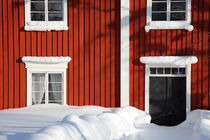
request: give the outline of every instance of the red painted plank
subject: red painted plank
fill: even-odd
[[[172,50],[170,49],[172,49],[171,44],[171,35],[172,31],[171,30],[167,30],[167,51],[166,55],[169,56],[173,55],[172,54]]]
[[[100,51],[101,55],[101,106],[105,106],[106,92],[106,45],[105,47],[106,39],[105,41],[106,37],[105,35],[106,31],[106,14],[105,10],[106,6],[106,1],[104,0],[102,1],[101,2],[101,53]]]
[[[121,6],[121,1],[119,0],[115,0],[115,6],[116,6],[115,10],[116,14],[115,23],[116,24],[115,29],[115,43],[116,41],[115,46],[116,50],[115,51],[115,79],[116,77],[115,82],[115,97],[116,95],[115,102],[115,107],[120,107],[120,49],[121,51],[120,44],[120,35],[121,31],[120,26],[121,16],[120,12]]]
[[[46,32],[42,32],[42,42],[41,40],[42,44],[42,56],[47,56],[47,33]]]
[[[20,105],[20,97],[19,93],[20,85],[19,81],[18,83],[20,77],[19,72],[20,72],[19,67],[19,62],[18,64],[19,56],[19,21],[18,17],[19,15],[18,0],[13,0],[14,18],[13,16],[14,20],[13,19],[14,23],[14,63],[15,61],[14,70],[14,85],[15,83],[14,89],[15,93],[15,97],[14,101],[15,99],[14,105],[15,103],[15,108],[19,107]],[[17,82],[15,82],[16,80]]]
[[[133,59],[134,53],[133,55],[134,43],[134,39],[133,41],[134,35],[134,1],[132,0],[130,2],[130,27],[129,26],[130,30],[130,34],[129,47],[129,93],[130,91],[129,98],[129,102],[132,107],[133,105],[134,91],[133,86],[134,82],[133,81],[134,72],[133,71],[134,67],[133,69]]]
[[[89,0],[85,0],[85,45],[84,43],[85,47],[85,53],[84,51],[85,55],[85,96],[84,94],[85,101],[85,105],[89,105],[90,103],[90,91],[89,93],[90,89],[90,54],[89,56],[90,50],[90,25],[89,27],[90,19],[90,11],[89,6],[90,8],[90,2]]]
[[[85,24],[84,19],[84,0],[80,0],[79,7],[79,26],[80,24],[79,29],[79,58],[80,56],[79,61],[79,106],[84,105],[84,94],[85,96],[84,87],[84,75],[85,71],[84,66],[84,44],[85,46],[84,41],[84,28]]]
[[[58,32],[57,31],[53,31],[52,33],[52,37],[53,41],[52,39],[53,43],[52,46],[52,50],[53,56],[58,56]],[[59,45],[59,47],[60,47],[60,46]]]
[[[156,33],[156,39],[155,37],[156,41],[155,40],[156,44],[155,47],[156,45],[156,56],[161,56],[162,49],[162,45],[161,40],[162,42],[161,37],[161,30],[157,30]]]
[[[73,36],[74,40],[73,39],[74,43],[74,58],[73,56],[74,62],[74,67],[73,65],[74,71],[74,105],[79,105],[79,50],[78,41],[79,43],[78,33],[79,31],[78,30],[79,26],[78,28],[79,23],[78,20],[79,15],[78,14],[78,10],[79,6],[78,5],[79,1],[74,0],[74,32],[73,30],[74,34]]]
[[[3,88],[4,92],[3,90],[4,96],[4,108],[7,109],[8,107],[8,100],[9,95],[8,90],[9,88],[8,81],[9,83],[8,78],[8,39],[7,41],[8,37],[8,26],[7,17],[8,19],[7,6],[8,5],[7,2],[9,1],[3,1],[3,57],[4,55],[3,60],[3,67],[4,65],[3,74]]]
[[[14,66],[13,57],[14,56],[13,49],[13,17],[12,19],[13,15],[12,0],[8,0],[8,49],[9,55],[8,59],[9,65],[9,78],[8,76],[9,80],[9,108],[13,108],[14,106],[14,75],[13,71],[14,67],[12,66]]]
[[[155,44],[156,46],[155,41],[155,32],[157,31],[151,30],[151,43],[150,50],[151,50],[150,54],[151,56],[155,56],[156,55],[156,51]]]
[[[100,77],[101,73],[100,72],[100,60],[101,62],[100,57],[101,56],[100,49],[101,49],[100,42],[101,35],[100,32],[100,25],[101,27],[100,22],[100,1],[96,0],[95,1],[95,105],[98,105],[98,107],[101,103],[100,99],[101,100],[100,96],[101,92],[100,93],[101,88],[100,85],[101,85],[100,81],[101,83]]]
[[[69,100],[68,104],[70,105],[73,105],[74,104],[73,99],[74,101],[74,75],[73,70],[74,70],[73,66],[74,66],[73,64],[74,60],[74,56],[73,51],[74,53],[74,46],[73,48],[74,42],[73,38],[74,34],[73,30],[74,28],[74,21],[73,23],[74,18],[73,9],[74,9],[73,0],[69,0],[68,3],[69,6],[68,10],[69,8],[68,14],[69,30],[69,39],[68,37],[69,41],[69,47],[68,45],[69,49],[69,57],[71,57],[71,60],[68,66],[68,71],[69,75],[68,80],[69,78],[69,89],[68,98],[69,96],[68,102]]]
[[[177,36],[176,34],[177,38],[177,48],[176,53],[177,51],[176,55],[179,56],[181,55],[182,49],[182,41],[181,43],[182,39],[182,31],[181,30],[177,30]],[[191,33],[191,32],[190,31],[190,33]],[[190,39],[190,41],[191,41],[191,40]]]
[[[20,107],[25,107],[26,105],[26,71],[24,63],[20,63]],[[21,59],[24,55],[25,57],[25,32],[22,30],[20,32],[20,57]],[[19,4],[19,29],[22,29],[24,28],[24,6],[23,4]],[[19,0],[20,3],[24,3],[24,0]]]
[[[177,39],[177,30],[172,30],[172,41],[171,39],[172,43],[172,47],[171,45],[172,52],[172,55],[175,56],[177,55],[177,41],[176,43]]]
[[[94,62],[95,60],[94,56],[95,52],[95,48],[94,39],[95,41],[94,34],[95,30],[94,26],[95,28],[94,22],[95,18],[94,20],[94,0],[90,0],[90,105],[94,105],[95,103],[94,96],[95,98],[95,78],[94,80],[95,74],[94,68],[95,66]]]
[[[115,42],[116,42],[115,37],[115,32],[116,34],[115,29],[116,29],[115,22],[115,9],[114,11],[115,7],[115,0],[111,0],[111,25],[110,23],[111,29],[111,51],[110,49],[111,53],[110,51],[111,57],[111,107],[115,107],[115,93],[116,95],[115,90],[116,87],[115,82],[116,84],[115,77],[115,73],[116,75],[115,71],[116,67],[115,69],[115,58],[116,60],[115,54],[116,50],[114,49],[116,49]]]
[[[162,45],[162,49],[161,54],[162,56],[166,56],[167,52],[167,31],[166,30],[162,30],[162,39],[161,37],[162,41],[161,39],[162,43],[161,42]]]
[[[37,43],[36,49],[37,47],[37,54],[35,55],[40,56],[41,56],[42,49],[41,46],[41,32],[37,32],[36,36],[37,34],[36,39],[37,37],[37,42],[36,45]],[[26,45],[26,47],[27,47],[27,46]]]
[[[32,51],[31,55],[34,56],[38,55],[37,54],[37,40],[36,36],[37,38],[37,33],[35,32],[31,32],[31,53]],[[20,52],[22,52],[21,50]]]
[[[3,32],[2,34],[3,28],[3,24],[2,26],[3,21],[2,23],[3,18],[1,17],[3,17],[2,12],[2,10],[0,10],[0,109],[3,109],[3,40],[2,36],[3,38]],[[2,0],[0,3],[0,9],[2,9]]]
[[[133,103],[134,101],[134,107],[138,108],[139,104],[139,84],[140,86],[139,79],[139,48],[140,44],[139,40],[140,36],[139,38],[140,33],[139,35],[139,30],[140,18],[135,19],[136,17],[139,17],[140,13],[139,15],[139,0],[135,0],[134,3],[134,20],[135,18],[134,25],[134,31],[133,35],[134,43],[134,47],[133,52],[134,56],[132,61],[132,65],[134,65],[134,77],[133,81],[134,91],[134,98]]]
[[[48,56],[52,56],[52,32],[47,32],[47,36],[46,34],[47,38],[46,42],[47,41],[46,51],[47,55]]]
[[[63,37],[62,31],[58,31],[57,34],[57,48],[58,46],[57,51],[57,56],[62,56],[63,54],[63,39],[62,41]]]

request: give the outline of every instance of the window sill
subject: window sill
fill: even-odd
[[[191,24],[184,21],[154,21],[147,23],[147,25],[145,27],[145,31],[148,32],[152,29],[156,30],[169,29],[184,29],[190,31],[194,30],[193,29],[193,26]]]
[[[66,26],[60,26],[56,25],[52,26],[54,25],[46,26],[47,25],[43,26],[44,25],[40,26],[33,26],[27,25],[23,28],[27,31],[50,31],[54,30],[55,31],[59,31],[68,30],[68,27]]]

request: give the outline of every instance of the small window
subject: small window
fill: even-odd
[[[46,30],[44,31],[53,30],[67,30],[67,0],[25,0],[25,21],[26,21],[25,25],[25,29],[28,30],[39,30],[41,31]]]
[[[191,0],[147,0],[147,26],[146,24],[145,29],[147,32],[151,29],[186,29],[190,31],[192,31],[194,26],[190,25],[191,11]]]
[[[185,76],[186,74],[186,68],[182,67],[178,68],[180,67],[171,67],[173,68],[169,67],[164,67],[166,68],[162,67],[151,67],[150,70],[150,75],[154,75],[152,76],[158,75],[162,75],[162,76],[164,75],[169,76],[173,75],[178,76]]]
[[[32,94],[32,104],[40,104],[55,103],[60,104],[62,103],[63,89],[62,90],[63,84],[63,78],[62,73],[32,73],[32,86],[31,90]]]

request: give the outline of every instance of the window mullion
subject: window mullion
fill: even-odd
[[[167,21],[170,21],[170,14],[171,4],[171,0],[167,0]]]
[[[48,80],[49,82],[48,77],[48,73],[46,71],[45,76],[46,76],[45,87],[46,91],[45,96],[45,104],[48,104],[49,102],[49,98],[48,100],[49,95],[49,91],[48,86],[49,88],[48,84]]]
[[[45,21],[48,25],[48,0],[45,0]]]

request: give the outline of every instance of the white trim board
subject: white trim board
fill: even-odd
[[[122,0],[121,3],[121,46],[120,44],[121,48],[121,71],[120,74],[121,72],[120,80],[121,78],[120,89],[121,93],[120,100],[120,106],[129,106],[129,0]]]
[[[159,67],[185,67],[186,69],[186,112],[190,112],[191,110],[191,64],[197,63],[198,60],[197,57],[193,56],[161,56],[159,57],[141,57],[140,59],[141,63],[145,63],[146,64],[145,71],[145,112],[149,113],[149,87],[150,67],[158,66]]]

